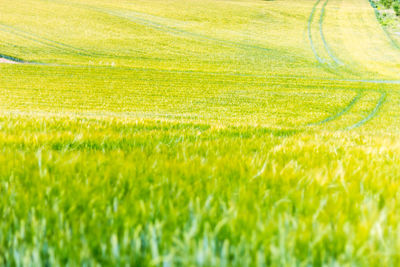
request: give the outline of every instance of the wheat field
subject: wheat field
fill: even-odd
[[[0,64],[0,266],[398,266],[400,262],[400,41],[381,27],[368,0],[229,0],[18,0],[12,1],[0,0],[0,57],[20,64]]]

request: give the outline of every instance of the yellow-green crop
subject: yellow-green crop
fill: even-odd
[[[210,0],[0,0],[0,57],[17,60],[24,64],[0,64],[0,266],[384,266],[398,266],[400,262],[400,58],[399,39],[381,27],[368,0],[234,0],[230,1]]]

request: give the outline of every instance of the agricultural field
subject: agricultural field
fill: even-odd
[[[400,38],[381,26],[369,0],[118,0],[0,0],[0,266],[400,266]]]

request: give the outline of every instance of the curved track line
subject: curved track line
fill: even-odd
[[[319,22],[320,30],[320,34],[324,47],[327,52],[329,56],[335,63],[339,65],[343,65],[343,63],[334,55],[326,41],[323,31],[323,22],[325,15],[325,10],[329,0],[326,0],[323,5],[321,11]],[[373,110],[365,118],[358,122],[346,128],[346,130],[351,130],[359,127],[363,125],[369,121],[374,117],[375,117],[384,102],[387,94],[383,92],[377,104]],[[312,20],[315,14],[316,9],[321,0],[318,0],[314,6],[312,12],[310,16],[308,25],[309,35],[310,40],[313,51],[318,60],[322,63],[326,63],[318,54],[315,48],[312,38],[311,30],[311,26]],[[336,114],[316,124],[322,124],[333,120],[338,118],[351,109],[354,104],[360,99],[360,92],[343,110]],[[395,43],[393,39],[389,36],[388,36],[394,45],[397,47],[397,43]],[[385,33],[388,35],[386,29],[384,29]],[[378,83],[381,81],[371,81]],[[360,80],[360,82],[364,82],[364,80]]]
[[[86,7],[88,8],[104,14],[110,15],[116,17],[128,20],[134,23],[154,29],[166,33],[180,36],[185,37],[195,38],[201,40],[212,41],[219,44],[232,47],[244,49],[253,49],[263,51],[272,51],[271,49],[263,47],[252,45],[245,44],[231,41],[223,40],[216,38],[196,33],[190,32],[172,27],[149,20],[141,18],[136,16],[125,14],[118,12],[106,9],[102,9],[94,7]]]
[[[326,71],[337,76],[342,77],[342,74],[338,73],[334,67],[333,69],[327,61],[326,63],[326,60],[319,56],[314,43],[312,35],[312,29],[311,31],[312,26],[312,22],[315,16],[315,13],[318,6],[322,0],[317,0],[313,7],[310,15],[308,21],[307,29],[308,33],[308,38],[310,43],[311,49],[314,55],[318,62],[319,63],[320,63],[322,68]]]
[[[339,76],[344,76],[337,72],[337,66],[332,66],[332,64],[325,59],[320,56],[317,51],[312,37],[312,33],[311,29],[313,20],[315,16],[316,9],[322,0],[317,0],[314,6],[308,21],[308,35],[310,42],[312,50],[319,63],[323,64],[324,68],[329,72]],[[319,18],[319,31],[320,35],[324,48],[327,52],[329,56],[333,61],[336,65],[343,66],[345,65],[341,60],[336,57],[325,38],[323,30],[323,24],[325,16],[325,12],[327,4],[328,4],[329,0],[326,0],[323,4],[321,8],[321,14]],[[359,76],[359,74],[355,72],[351,69],[346,68],[346,72],[354,75]]]
[[[111,54],[94,52],[79,48],[60,42],[49,39],[36,34],[25,31],[19,29],[14,26],[10,26],[0,22],[0,31],[28,40],[62,51],[70,53],[74,53],[83,56],[97,56],[117,58],[132,58],[129,56],[124,56]],[[10,45],[15,46],[14,44],[8,43]]]
[[[323,5],[321,11],[320,19],[319,21],[320,31],[320,35],[324,45],[324,47],[330,57],[336,64],[340,65],[344,65],[344,63],[335,56],[328,44],[325,38],[325,36],[323,32],[323,23],[325,16],[326,7],[329,1],[330,0],[326,0]]]
[[[72,46],[55,41],[42,37],[38,35],[21,30],[15,27],[10,26],[2,23],[0,23],[0,31],[2,31],[22,38],[28,40],[48,46],[59,50],[76,53],[83,56],[90,56],[94,55],[89,52],[82,49],[76,48]]]
[[[196,33],[183,30],[145,19],[133,15],[125,14],[115,11],[109,9],[101,8],[86,4],[74,3],[69,2],[62,0],[55,0],[52,2],[58,2],[56,3],[69,6],[73,5],[77,7],[116,17],[130,21],[134,23],[166,33],[171,34],[176,36],[180,36],[193,39],[211,41],[218,43],[225,46],[244,49],[251,49],[263,51],[273,51],[272,49],[255,45],[246,44],[238,42],[231,41],[220,39],[213,37]]]
[[[376,116],[379,111],[381,107],[385,101],[387,93],[385,92],[381,92],[381,96],[377,104],[373,110],[363,119],[356,123],[346,128],[346,130],[351,130],[359,127],[363,125],[369,121]]]
[[[325,60],[320,57],[317,52],[313,41],[311,28],[313,19],[315,15],[316,10],[318,5],[320,4],[321,0],[317,0],[313,7],[310,15],[308,21],[308,37],[310,42],[311,48],[315,56],[319,63],[323,64],[326,63]]]
[[[349,104],[340,111],[337,113],[321,121],[314,123],[308,124],[308,126],[312,126],[319,125],[330,122],[338,118],[347,112],[358,102],[361,97],[361,92],[357,92],[359,93],[353,98]]]
[[[324,48],[327,52],[330,58],[339,66],[345,66],[346,64],[338,58],[332,50],[325,38],[324,30],[323,26],[326,12],[326,7],[329,1],[330,0],[326,0],[323,5],[321,11],[320,19],[319,20],[320,36],[324,46]],[[360,74],[356,72],[355,73],[353,69],[350,68],[346,68],[349,67],[347,65],[345,70],[345,71],[350,74],[357,76],[361,75]],[[329,63],[327,65],[331,66]]]

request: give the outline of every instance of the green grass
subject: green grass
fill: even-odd
[[[17,0],[0,4],[0,54],[21,59],[32,64],[0,64],[0,266],[214,266],[398,266],[400,262],[400,195],[400,135],[400,52],[376,19],[373,9],[367,0],[275,1],[242,0],[226,1],[204,0],[122,1],[100,0]]]

